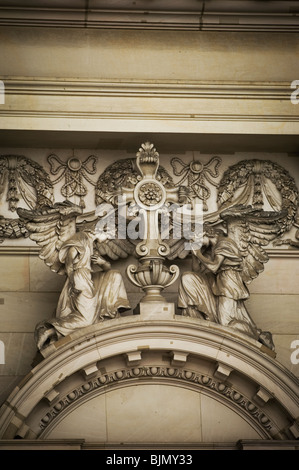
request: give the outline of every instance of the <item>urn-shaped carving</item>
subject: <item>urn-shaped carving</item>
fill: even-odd
[[[142,300],[144,302],[154,302],[161,301],[165,302],[165,298],[161,295],[161,291],[175,282],[179,275],[179,268],[173,264],[169,267],[163,265],[163,259],[148,259],[140,260],[139,266],[131,265],[127,267],[127,276],[133,284],[143,289],[145,295]]]

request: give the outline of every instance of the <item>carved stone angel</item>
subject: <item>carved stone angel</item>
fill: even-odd
[[[178,307],[182,309],[183,315],[196,317],[216,322],[236,329],[256,339],[271,349],[274,349],[271,333],[261,331],[249,315],[244,302],[250,295],[247,286],[264,269],[264,265],[268,260],[268,255],[261,246],[267,244],[281,233],[285,214],[255,210],[250,207],[234,207],[221,212],[221,219],[225,222],[227,233],[211,228],[206,231],[201,249],[193,251],[193,272],[187,272],[182,275],[179,291]]]
[[[130,248],[123,243],[121,247],[116,244],[114,240],[109,240],[109,232],[95,231],[95,223],[91,228],[78,231],[77,217],[82,213],[82,208],[66,201],[62,203],[57,203],[51,208],[30,211],[22,209],[18,209],[19,216],[27,221],[26,226],[30,234],[30,238],[38,243],[41,248],[39,256],[51,270],[59,274],[66,274],[66,281],[60,295],[54,318],[44,321],[36,326],[35,337],[38,348],[41,349],[61,336],[65,336],[77,329],[88,326],[108,318],[115,318],[123,311],[130,309],[129,303],[121,274],[115,270],[111,270],[111,264],[100,255],[108,254],[115,259],[128,256]]]

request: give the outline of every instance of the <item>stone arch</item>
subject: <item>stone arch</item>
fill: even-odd
[[[242,427],[254,430],[255,438],[271,440],[293,439],[297,437],[298,395],[298,380],[274,359],[272,352],[259,343],[241,334],[232,333],[230,329],[211,323],[178,316],[173,320],[162,320],[141,321],[138,317],[132,316],[108,321],[79,331],[60,340],[43,351],[44,359],[29,373],[12,393],[1,409],[0,426],[2,439],[18,438],[47,440],[62,421],[74,417],[79,410],[102,409],[104,405],[101,397],[105,397],[106,404],[110,400],[121,413],[134,412],[134,403],[124,391],[134,391],[140,402],[155,392],[155,397],[164,396],[165,400],[160,402],[159,414],[167,404],[167,396],[175,396],[174,405],[176,410],[184,410],[192,420],[192,404],[200,402],[201,410],[206,406],[213,406],[219,413],[224,411]],[[188,397],[191,406],[183,408],[178,405]],[[126,394],[128,407],[120,406],[121,398]],[[148,414],[145,406],[141,413],[149,418],[150,408],[148,404]],[[227,432],[227,440],[234,440],[234,434]],[[194,435],[187,430],[183,440]],[[123,441],[125,436],[115,433]],[[92,422],[87,422],[86,426],[93,426]],[[184,416],[179,414],[178,422]],[[173,422],[169,416],[169,425]]]
[[[56,436],[55,431],[62,421],[82,406],[86,410],[90,402],[102,402],[98,398],[104,395],[108,396],[112,393],[119,396],[123,395],[124,389],[128,389],[127,395],[131,393],[130,389],[143,387],[156,401],[158,395],[154,396],[155,388],[161,393],[162,388],[167,391],[171,402],[173,397],[171,389],[175,389],[176,401],[188,395],[183,390],[190,390],[189,396],[193,403],[201,395],[201,402],[207,403],[218,402],[218,407],[214,405],[215,409],[227,408],[226,414],[231,416],[236,415],[241,419],[236,419],[239,423],[243,423],[243,427],[252,428],[255,432],[251,434],[263,439],[271,439],[271,429],[273,424],[261,408],[236,390],[220,381],[207,376],[201,376],[190,370],[180,368],[156,367],[142,367],[128,368],[122,371],[125,378],[114,378],[119,371],[110,372],[109,377],[112,381],[104,387],[91,390],[92,386],[91,383],[98,383],[99,376],[88,382],[86,381],[61,398],[59,402],[52,406],[40,422],[42,428],[38,438],[46,440],[50,436]],[[190,404],[179,402],[182,412],[174,422],[180,423],[181,418],[189,419],[193,413],[197,413],[198,409],[187,409]],[[139,408],[139,425],[142,420],[146,421],[150,410],[140,416]],[[142,377],[132,378],[133,370],[140,369]],[[85,386],[90,387],[90,397],[88,391],[82,392]],[[133,414],[134,428],[139,427]],[[163,401],[163,407],[167,407],[167,402]],[[126,436],[121,436],[121,442],[125,440]],[[155,408],[155,412],[159,413],[160,409]],[[143,389],[142,394],[143,401],[145,397]],[[80,416],[84,416],[84,411],[81,411]],[[114,414],[121,411],[119,407]],[[178,414],[177,407],[173,413]],[[149,421],[154,424],[151,416]],[[152,369],[158,370],[153,374]],[[169,376],[169,370],[173,375]],[[214,419],[220,419],[216,415]],[[220,423],[223,427],[226,423]],[[126,423],[127,432],[129,427]],[[69,423],[67,429],[71,428]],[[151,440],[153,443],[153,434]]]

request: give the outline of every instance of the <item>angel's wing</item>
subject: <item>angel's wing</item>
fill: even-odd
[[[188,244],[190,244],[190,240],[188,241],[187,239],[183,238],[175,238],[171,235],[170,238],[166,240],[163,240],[163,244],[164,243],[168,246],[169,250],[169,254],[167,255],[167,259],[172,260],[177,259],[175,258],[184,259],[190,254],[191,251],[189,247],[188,249]]]
[[[44,207],[41,209],[29,210],[18,208],[17,211],[20,218],[25,221],[25,225],[31,239],[37,243],[40,248],[39,256],[51,270],[60,274],[64,274],[64,266],[59,259],[59,251],[63,243],[70,239],[76,232],[76,217],[82,213],[82,208],[68,201],[54,204],[52,207]]]
[[[241,206],[227,209],[221,213],[221,218],[227,222],[227,234],[229,238],[233,239],[239,248],[243,258],[243,262],[242,279],[247,285],[260,274],[264,269],[264,265],[269,259],[268,255],[263,247],[267,245],[279,236],[285,230],[286,216],[286,211],[276,212],[269,212],[261,210],[257,210],[250,207]]]
[[[177,258],[181,259],[185,259],[192,253],[194,248],[199,250],[202,245],[204,234],[212,228],[216,226],[216,227],[223,222],[220,218],[218,212],[216,212],[204,217],[199,221],[192,216],[190,218],[186,227],[184,227],[181,218],[176,218],[174,213],[170,222],[170,229],[165,240],[162,235],[162,241],[168,246],[169,252],[166,259],[173,260]]]
[[[133,255],[135,250],[135,243],[129,239],[125,239],[113,238],[114,239],[109,239],[104,242],[96,243],[96,248],[100,256],[107,256],[113,260],[117,260],[120,258],[124,259],[131,255]]]
[[[117,221],[119,220],[118,209],[110,204],[102,203],[95,211],[84,214],[81,216],[77,217],[77,231],[83,231],[87,229],[97,232],[108,232],[109,237],[106,241],[102,242],[95,240],[95,248],[100,256],[106,256],[113,260],[117,260],[120,258],[124,259],[133,254],[136,246],[139,240],[133,240],[123,237],[124,234],[120,235]],[[128,223],[128,221],[123,221],[123,224]],[[125,231],[123,230],[126,226],[122,228],[121,232]]]

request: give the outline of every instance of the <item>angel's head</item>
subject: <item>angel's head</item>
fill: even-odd
[[[224,232],[222,230],[214,228],[215,227],[206,227],[206,230],[205,230],[203,235],[205,242],[206,245],[214,245],[218,242],[219,238],[224,236]]]
[[[225,210],[221,213],[221,217],[224,222],[225,223],[228,237],[233,239],[238,242],[244,239],[248,231],[248,225],[246,220],[246,216],[250,213],[252,213],[252,209],[251,206],[235,206]]]
[[[238,240],[244,239],[244,235],[247,231],[247,226],[246,221],[240,219],[240,218],[236,217],[236,218],[232,217],[232,218],[227,219],[226,223],[227,225],[227,230],[228,236]]]

